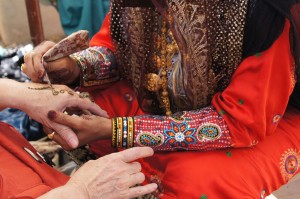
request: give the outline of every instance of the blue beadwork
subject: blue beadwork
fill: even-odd
[[[196,131],[196,129],[194,128],[189,128],[187,122],[178,123],[171,122],[171,129],[164,130],[164,134],[166,137],[166,142],[165,140],[166,145],[167,143],[171,145],[172,147],[187,148],[190,144],[194,144],[196,143],[196,139],[194,135]]]
[[[211,123],[205,123],[198,128],[197,133],[198,131],[198,136],[199,140],[207,139],[211,140],[215,140],[219,138],[221,135],[221,129],[218,125]]]

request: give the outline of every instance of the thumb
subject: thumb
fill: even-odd
[[[60,124],[56,124],[54,125],[53,126],[53,130],[58,134],[59,134],[62,139],[73,149],[78,147],[79,143],[78,137],[77,136],[74,131],[70,128],[66,126]]]

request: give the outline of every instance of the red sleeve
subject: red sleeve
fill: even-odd
[[[289,36],[290,24],[287,22],[283,32],[280,36],[267,51],[258,54],[245,59],[240,65],[234,74],[230,86],[221,93],[216,94],[213,99],[212,103],[219,113],[224,114],[223,116],[231,134],[233,143],[237,147],[246,146],[262,140],[267,136],[273,133],[276,128],[279,121],[285,112],[290,96],[295,84],[295,78],[294,71],[295,65],[290,46]]]
[[[287,22],[283,31],[279,38],[275,41],[269,49],[261,53],[254,55],[243,60],[235,72],[228,87],[221,93],[217,93],[213,98],[212,105],[198,110],[184,111],[180,116],[175,118],[163,116],[151,116],[143,115],[134,117],[134,146],[152,146],[155,150],[170,151],[179,149],[192,150],[200,150],[204,151],[230,147],[247,147],[255,145],[266,137],[274,132],[287,107],[289,99],[295,85],[295,65],[290,46],[289,36],[290,24]],[[117,124],[113,135],[120,135],[117,133],[123,131],[126,136],[131,134],[132,129],[127,131],[131,118],[117,118]],[[125,147],[126,142],[121,142],[122,136],[117,137],[116,145],[118,148]],[[132,145],[132,136],[129,136],[128,143]]]
[[[114,52],[114,47],[111,39],[110,28],[110,18],[111,14],[109,13],[108,13],[103,21],[102,27],[101,28],[98,33],[96,33],[93,37],[90,42],[90,46],[99,46],[106,47],[112,51]]]

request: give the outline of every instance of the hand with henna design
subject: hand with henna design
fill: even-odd
[[[106,112],[104,111],[97,105],[87,98],[82,98],[78,93],[74,92],[66,86],[62,85],[53,85],[53,89],[54,89],[59,93],[56,95],[53,94],[53,90],[49,87],[44,87],[46,86],[42,84],[32,83],[22,83],[11,80],[5,79],[0,80],[1,85],[0,90],[0,98],[2,99],[1,108],[10,107],[19,109],[27,113],[31,117],[35,120],[41,123],[48,128],[53,129],[70,148],[75,148],[79,145],[79,141],[74,131],[69,127],[52,121],[47,117],[49,110],[54,110],[58,113],[64,114],[63,112],[68,108],[79,110],[83,112],[88,112],[104,117],[108,117]]]
[[[70,115],[56,111],[52,110],[48,112],[48,117],[51,121],[62,125],[67,126],[73,130],[76,134],[78,138],[79,142],[79,146],[84,145],[96,140],[103,139],[107,139],[111,138],[111,120],[107,118],[91,114],[86,113],[79,116],[75,115]],[[71,150],[71,149],[60,136],[55,134],[53,140],[60,144],[65,150]],[[50,134],[54,131],[48,128],[44,129],[45,133]]]

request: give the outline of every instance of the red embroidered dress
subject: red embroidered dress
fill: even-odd
[[[164,198],[262,198],[278,188],[299,172],[300,150],[300,136],[298,132],[300,121],[300,112],[288,106],[288,101],[296,82],[294,58],[290,49],[290,24],[286,22],[283,32],[267,50],[250,57],[245,58],[234,73],[228,86],[224,91],[215,94],[210,105],[201,109],[181,112],[172,117],[149,115],[145,114],[140,108],[133,90],[126,80],[119,81],[112,85],[100,85],[105,89],[91,91],[97,104],[109,113],[110,117],[122,117],[123,130],[127,132],[129,120],[134,122],[134,146],[151,146],[157,151],[154,156],[141,161],[146,177],[146,181],[157,182],[159,186],[156,196]],[[101,30],[91,41],[92,49],[115,52],[109,35],[109,20],[108,15]],[[99,154],[108,151],[109,144],[104,141],[99,141],[92,144],[92,149]],[[103,71],[103,77],[113,77],[114,70],[107,69]],[[83,74],[82,82],[88,81],[92,74]],[[175,150],[187,150],[179,152],[157,152],[160,151],[173,151]],[[126,147],[128,143],[119,143]],[[89,62],[83,64],[95,65]],[[190,151],[197,150],[202,152]]]

